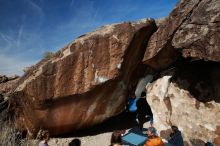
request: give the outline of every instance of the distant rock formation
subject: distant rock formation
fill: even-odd
[[[5,75],[0,75],[0,94],[5,95],[9,95],[13,92],[13,88],[15,87],[18,80],[19,80],[19,76],[16,75],[8,77]]]
[[[40,128],[48,129],[51,135],[58,135],[74,131],[81,128],[85,128],[102,122],[110,117],[118,114],[124,110],[127,101],[128,89],[139,79],[134,77],[138,68],[142,60],[149,37],[156,31],[156,25],[153,19],[145,19],[138,22],[107,25],[93,32],[83,35],[55,54],[51,59],[42,61],[27,70],[25,74],[19,81],[19,83],[14,93],[14,97],[16,100],[21,112],[18,122],[24,125],[30,135],[35,135]]]
[[[8,115],[7,109],[9,106],[9,98],[12,93],[14,88],[16,87],[16,83],[18,82],[19,78],[20,77],[16,75],[9,77],[8,77],[5,75],[0,75],[0,82],[1,80],[0,85],[0,123],[1,125],[3,120],[4,121],[9,116],[11,115]]]

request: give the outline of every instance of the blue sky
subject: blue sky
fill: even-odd
[[[42,58],[44,52],[49,51],[55,52],[79,36],[106,24],[127,21],[133,21],[144,18],[155,18],[155,19],[167,16],[179,0],[0,0],[0,74],[5,74],[10,75],[15,74],[22,75],[24,67],[26,67],[36,63]]]

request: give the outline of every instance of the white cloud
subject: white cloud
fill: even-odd
[[[24,59],[26,58],[19,58],[15,56],[10,56],[2,54],[0,54],[0,74],[4,74],[9,76],[12,75],[16,74],[19,75],[23,75],[23,69],[26,67],[28,67],[36,63],[38,61],[28,60]]]
[[[20,47],[21,39],[22,39],[23,29],[23,25],[21,25],[18,31],[17,43],[17,47]]]
[[[7,50],[11,48],[12,44],[11,43],[12,40],[11,37],[0,32],[0,43],[1,41],[0,46],[0,54],[2,54],[2,52],[6,52]],[[2,37],[2,41],[1,39]]]
[[[12,75],[15,74],[19,75],[23,75],[23,69],[36,63],[37,62],[36,58],[37,55],[42,54],[43,47],[42,49],[41,45],[41,41],[36,33],[35,35],[30,32],[27,32],[23,27],[23,25],[20,25],[19,29],[11,33],[8,34],[0,32],[0,74]],[[34,45],[38,43],[40,45],[38,48],[38,45]]]
[[[74,0],[71,0],[70,5],[70,7],[74,6],[75,2]]]
[[[27,3],[31,6],[32,6],[33,9],[41,16],[45,15],[44,14],[43,9],[33,1],[31,0],[26,0]]]
[[[49,28],[45,31],[43,28],[48,24],[47,20],[45,19],[47,15],[46,10],[43,9],[46,4],[44,0],[24,0],[25,4],[30,9],[27,9],[28,13],[22,14],[21,21],[16,21],[15,27],[9,27],[7,31],[1,29],[0,36],[0,73],[9,74],[17,74],[21,75],[24,67],[35,63],[37,60],[32,58],[40,58],[42,53],[47,50],[51,49],[52,51],[57,50],[64,46],[78,36],[93,30],[102,25],[117,22],[123,20],[127,16],[140,14],[138,5],[134,3],[123,3],[123,5],[118,5],[103,7],[99,5],[93,0],[84,0],[81,6],[76,0],[68,0],[69,4],[68,9],[70,9],[69,14],[71,14],[68,19],[55,24],[53,29]],[[157,9],[156,10],[157,13],[164,13],[166,5],[162,5],[158,2],[151,7],[149,5],[144,14],[156,15],[153,10]],[[36,23],[33,24],[28,24],[33,21],[32,20]],[[159,11],[158,9],[162,9],[163,11]],[[29,17],[34,13],[33,17]]]
[[[0,32],[0,74],[12,75],[16,74],[19,75],[23,75],[23,69],[36,63],[38,61],[32,57],[36,58],[36,55],[41,53],[42,49],[43,48],[34,45],[32,45],[37,43],[37,42],[41,45],[39,40],[38,35],[32,35],[28,32],[24,31],[22,24],[15,34],[5,34]]]

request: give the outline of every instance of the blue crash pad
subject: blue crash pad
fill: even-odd
[[[147,137],[147,136],[140,135],[132,132],[130,133],[129,133],[123,136],[122,139],[123,143],[132,145],[133,146],[140,146],[141,145],[142,146],[145,142],[145,140],[146,142],[148,138]]]

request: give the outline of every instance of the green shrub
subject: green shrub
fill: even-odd
[[[0,112],[0,142],[0,146],[26,146],[27,144],[27,139],[25,138],[22,139],[22,133],[17,130],[16,129],[14,123],[14,114],[12,114],[10,110],[6,107],[2,107],[1,111]]]
[[[52,52],[45,52],[43,55],[44,60],[45,59],[49,59],[53,57],[54,55],[54,53]]]

